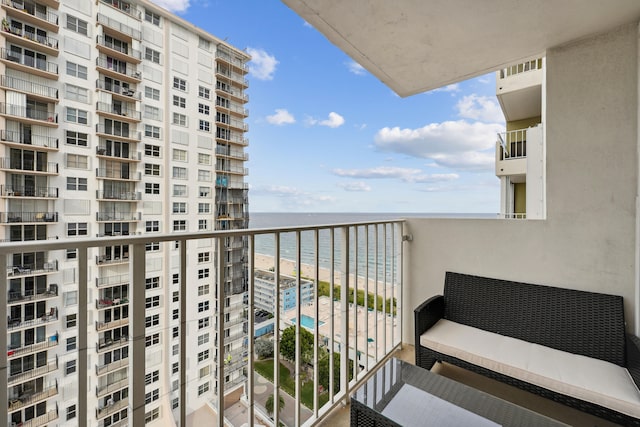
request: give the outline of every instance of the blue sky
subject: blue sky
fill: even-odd
[[[504,130],[504,120],[495,96],[495,78],[493,74],[402,99],[332,44],[279,0],[152,0],[158,4],[240,49],[246,49],[253,57],[250,67],[248,154],[250,212],[360,212],[499,213],[499,182],[494,173],[494,156],[496,132]]]

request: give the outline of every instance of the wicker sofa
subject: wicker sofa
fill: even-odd
[[[640,339],[626,333],[622,297],[618,296],[523,283],[448,272],[445,277],[444,294],[430,298],[415,309],[415,335],[416,365],[430,369],[436,361],[451,363],[578,409],[623,425],[640,425]]]

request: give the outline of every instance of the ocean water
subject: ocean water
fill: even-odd
[[[349,244],[350,259],[353,263],[349,269],[354,272],[356,255],[358,260],[357,267],[358,275],[363,276],[368,266],[369,278],[382,278],[386,275],[387,279],[393,281],[399,270],[399,255],[401,247],[401,228],[389,226],[369,226],[367,242],[364,227],[359,227],[357,239],[352,229]],[[289,227],[364,222],[380,220],[392,220],[413,217],[446,218],[492,218],[496,215],[482,214],[368,213],[250,213],[249,228]],[[331,265],[332,248],[330,231],[322,229],[318,235],[318,259],[320,267],[328,269]],[[306,264],[314,264],[316,255],[315,238],[313,231],[303,231],[300,236],[301,263]],[[296,260],[296,233],[280,233],[280,253],[282,259]],[[255,253],[273,256],[275,252],[275,234],[257,235],[255,241]],[[335,269],[338,269],[341,261],[342,235],[337,231],[334,235],[333,256]],[[376,258],[376,235],[378,245]]]

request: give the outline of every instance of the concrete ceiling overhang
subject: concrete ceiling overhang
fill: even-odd
[[[494,71],[523,59],[542,54],[548,49],[640,19],[640,0],[281,0],[299,15],[323,34],[334,44],[401,96],[416,94]]]

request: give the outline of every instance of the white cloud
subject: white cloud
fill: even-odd
[[[362,169],[335,169],[331,172],[338,176],[345,177],[365,179],[398,179],[405,182],[416,183],[431,183],[451,181],[459,178],[459,175],[454,173],[442,174],[424,174],[421,169],[382,166],[381,167]]]
[[[365,75],[366,71],[364,67],[352,60],[346,63],[348,70],[352,73],[356,75]]]
[[[266,117],[268,123],[276,125],[282,125],[295,123],[295,119],[293,115],[289,113],[286,109],[276,109],[274,114]]]
[[[252,57],[252,58],[249,64],[249,73],[255,78],[259,80],[271,80],[273,79],[277,64],[279,63],[274,56],[261,49],[255,49],[250,47],[246,50]]]
[[[439,92],[458,92],[462,89],[460,89],[460,85],[457,83],[453,84],[452,84],[445,86],[426,92],[427,94]]]
[[[316,208],[328,203],[336,203],[335,197],[324,194],[316,194],[301,190],[295,187],[283,186],[269,185],[267,186],[260,186],[252,190],[255,196],[274,196],[278,198],[283,207],[295,211],[304,208]]]
[[[178,13],[185,12],[189,8],[190,4],[190,0],[152,0],[153,3],[174,13]]]
[[[493,167],[495,158],[493,150],[495,146],[496,134],[504,130],[500,124],[470,123],[463,120],[457,121],[447,121],[440,123],[433,123],[420,128],[414,129],[396,127],[392,128],[386,127],[378,131],[375,137],[375,146],[381,150],[399,153],[419,158],[429,159],[439,166],[464,170],[490,171]]]
[[[498,103],[494,98],[483,96],[479,96],[475,94],[471,94],[460,99],[456,105],[459,117],[491,123],[504,123],[504,116]]]
[[[346,191],[355,192],[367,192],[371,191],[371,187],[365,183],[361,181],[356,181],[358,182],[340,183],[337,185],[342,188]]]
[[[309,116],[306,121],[308,125],[315,125],[326,126],[332,128],[336,128],[341,126],[345,123],[345,119],[339,114],[334,112],[330,112],[327,119],[323,120],[315,119]]]

